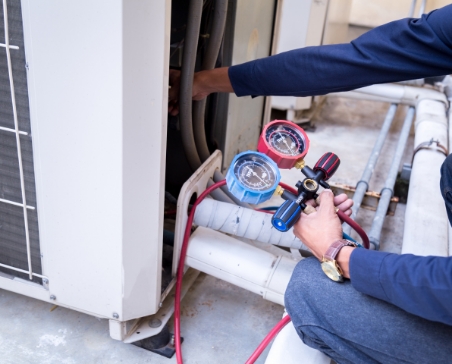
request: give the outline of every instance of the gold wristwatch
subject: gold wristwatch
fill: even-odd
[[[321,265],[322,269],[327,276],[334,281],[339,282],[343,282],[344,280],[343,273],[336,260],[335,260],[337,255],[341,249],[345,246],[349,246],[358,247],[355,243],[345,239],[341,239],[334,242],[328,249],[325,253],[322,260]]]

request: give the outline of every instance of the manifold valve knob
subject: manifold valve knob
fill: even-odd
[[[325,177],[322,179],[325,181],[332,177],[332,176],[336,171],[340,164],[340,160],[339,158],[336,154],[329,152],[327,153],[326,153],[318,160],[313,169],[315,172],[322,171]]]

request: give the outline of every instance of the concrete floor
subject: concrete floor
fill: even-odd
[[[110,340],[107,321],[59,307],[52,311],[52,305],[0,289],[0,363],[9,364],[34,364],[161,363],[175,363],[175,358],[167,359],[134,346]],[[264,301],[261,297],[206,275],[201,274],[183,301],[182,332],[185,339],[183,346],[185,363],[235,363],[244,362],[262,339],[282,316],[283,307]],[[328,151],[338,154],[342,162],[332,181],[354,185],[359,179],[388,108],[388,104],[349,100],[342,98],[329,98],[315,121],[316,131],[307,132],[312,143],[307,159],[308,165],[313,165],[322,154]],[[379,191],[383,185],[406,108],[400,107],[375,173],[370,184],[370,189]],[[382,250],[400,253],[405,206],[399,204],[394,217],[388,217],[382,234]],[[370,229],[372,212],[362,210],[357,219],[364,229]],[[301,176],[299,170],[283,171],[283,181],[293,185]],[[410,136],[404,161],[410,160],[414,139]],[[263,363],[266,352],[258,362]]]

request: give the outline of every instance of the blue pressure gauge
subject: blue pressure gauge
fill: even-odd
[[[259,204],[271,198],[281,178],[279,170],[276,164],[266,155],[258,152],[248,151],[239,154],[234,158],[230,166],[226,175],[226,181],[229,191],[237,198],[241,201],[254,204]]]

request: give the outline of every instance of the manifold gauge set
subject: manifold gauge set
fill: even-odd
[[[258,142],[258,151],[248,151],[238,154],[233,160],[226,174],[226,180],[228,188],[233,195],[241,201],[253,204],[259,204],[270,199],[276,191],[285,201],[275,213],[272,219],[273,226],[280,231],[287,231],[293,226],[306,206],[305,201],[319,197],[317,193],[319,186],[329,188],[327,181],[337,169],[340,163],[339,157],[332,153],[326,153],[318,161],[312,169],[304,164],[303,160],[309,149],[309,138],[303,129],[290,121],[280,120],[274,120],[264,127]],[[279,169],[290,169],[294,167],[300,169],[305,178],[296,184],[296,194],[278,187],[281,177]]]

